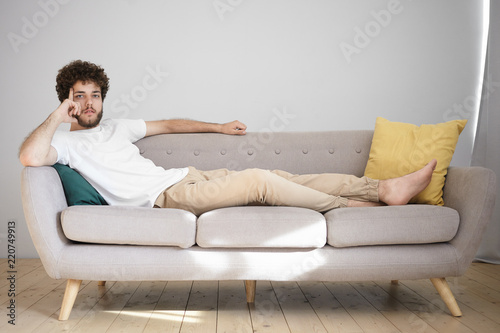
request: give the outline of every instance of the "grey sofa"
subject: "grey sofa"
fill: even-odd
[[[22,197],[25,215],[31,236],[47,274],[52,278],[68,280],[59,320],[68,319],[82,280],[109,281],[146,280],[246,280],[248,302],[254,302],[256,280],[285,281],[358,281],[414,279],[431,279],[452,314],[457,317],[462,314],[444,278],[463,275],[474,257],[494,206],[496,187],[496,176],[491,170],[479,167],[449,168],[444,191],[444,206],[416,205],[338,209],[322,214],[302,208],[257,206],[235,207],[212,211],[197,217],[183,210],[101,206],[67,206],[59,176],[52,167],[28,167],[22,171]],[[254,167],[285,170],[294,173],[310,173],[331,172],[363,175],[369,153],[373,131],[330,131],[332,132],[249,133],[245,136],[229,136],[217,134],[171,134],[145,138],[136,143],[141,153],[165,168],[191,166],[204,170],[219,168],[242,169]]]

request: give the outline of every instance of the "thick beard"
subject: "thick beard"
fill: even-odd
[[[80,126],[85,128],[90,129],[96,127],[100,122],[103,116],[103,110],[100,111],[102,112],[97,113],[97,117],[95,120],[95,121],[90,122],[85,122],[79,117],[77,117],[78,123]]]

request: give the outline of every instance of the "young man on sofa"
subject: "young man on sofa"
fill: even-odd
[[[201,171],[191,167],[167,170],[155,165],[152,161],[141,156],[137,147],[133,143],[146,136],[173,133],[213,132],[234,135],[245,135],[247,126],[238,121],[220,124],[178,119],[154,121],[111,119],[101,121],[103,114],[103,102],[109,87],[109,80],[103,69],[95,64],[78,60],[63,67],[58,73],[56,89],[61,103],[38,128],[31,133],[22,145],[20,151],[20,162],[26,166],[40,166],[58,163],[65,164],[78,171],[104,198],[111,205],[125,205],[149,207],[178,208],[190,211],[197,215],[218,208],[245,205],[258,202],[273,205],[304,207],[322,212],[341,207],[351,207],[405,204],[429,184],[437,162],[435,158],[418,171],[401,177],[381,181],[364,177],[335,174],[295,175],[279,170],[248,169],[241,171],[232,171],[225,169]],[[71,123],[70,132],[56,131],[61,123]]]

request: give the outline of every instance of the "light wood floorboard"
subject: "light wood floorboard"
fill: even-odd
[[[246,304],[245,281],[149,281],[137,282],[109,281],[103,286],[98,286],[96,281],[83,281],[69,319],[65,321],[58,320],[62,299],[66,284],[65,280],[55,280],[47,276],[39,259],[17,259],[15,269],[15,299],[10,296],[12,285],[7,260],[0,258],[0,332],[44,333],[49,332],[101,332],[105,333],[126,332],[206,332],[210,333],[227,332],[235,333],[268,332],[289,333],[330,332],[360,332],[477,333],[500,332],[500,266],[474,262],[463,277],[447,279],[463,313],[463,317],[453,318],[429,280],[404,280],[395,285],[388,281],[375,281],[340,283],[312,281],[296,282],[257,281],[255,304]],[[15,300],[15,326],[8,323],[11,299]]]

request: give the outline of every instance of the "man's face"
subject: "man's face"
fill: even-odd
[[[102,118],[103,114],[103,105],[100,87],[90,81],[86,82],[85,84],[81,81],[77,81],[73,86],[73,101],[80,103],[81,109],[81,114],[76,117],[80,126],[84,128],[92,128],[97,126]]]

